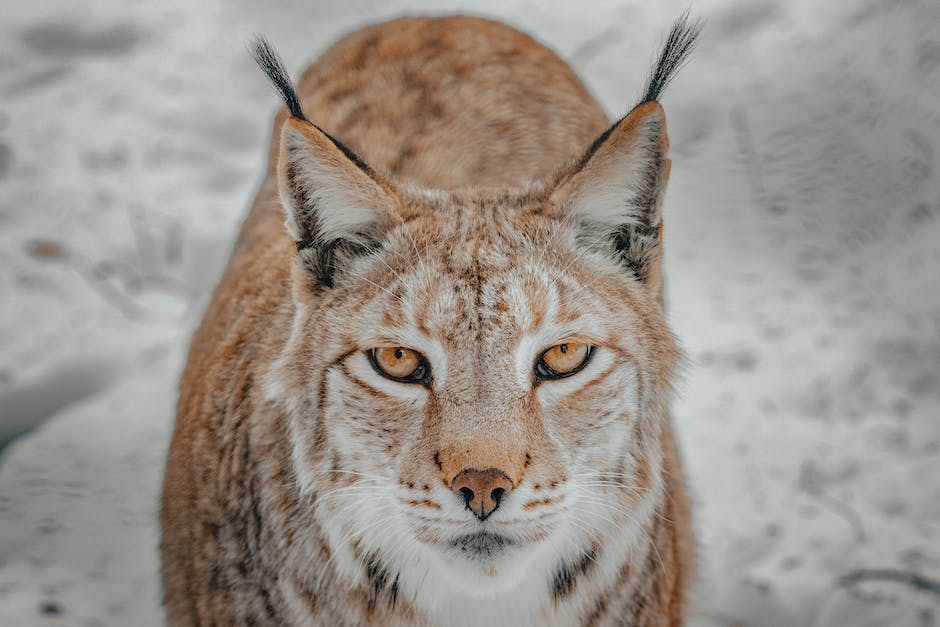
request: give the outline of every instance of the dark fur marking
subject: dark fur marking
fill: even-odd
[[[293,117],[300,120],[309,122],[302,110],[299,99],[286,70],[283,61],[267,40],[262,36],[258,36],[251,45],[251,53],[255,61],[273,84]],[[358,155],[347,146],[317,125],[310,123],[332,142],[351,162],[371,176],[375,173]]]
[[[594,140],[588,149],[580,159],[578,163],[578,167],[579,169],[585,165],[601,146],[610,136],[614,130],[623,120],[625,116],[619,119]]]
[[[265,618],[272,622],[280,622],[278,613],[275,607],[268,585],[264,584],[260,584],[258,587],[259,592],[263,601]]]
[[[397,599],[399,592],[399,583],[400,573],[397,573],[389,591],[391,608],[392,606],[393,610],[397,603]]]
[[[358,347],[345,352],[327,365],[322,371],[317,386],[317,402],[315,415],[310,416],[316,420],[315,445],[320,448],[326,448],[327,444],[326,432],[324,424],[324,414],[326,402],[327,390],[327,379],[331,370],[338,365],[341,364],[353,354],[358,352]]]
[[[317,242],[315,238],[305,236],[302,240],[296,242],[296,247],[302,263],[316,278],[318,283],[328,288],[334,287],[334,276],[342,265],[342,261],[357,256],[362,256],[375,253],[380,245],[375,241],[367,245],[357,244],[344,239],[337,239],[325,242]]]
[[[264,527],[263,522],[260,484],[260,476],[253,471],[247,483],[247,494],[250,505],[249,510],[243,517],[243,530],[242,534],[245,540],[245,546],[246,557],[238,562],[238,569],[243,579],[254,580],[264,618],[272,622],[278,622],[278,615],[271,594],[271,586],[269,574],[261,567],[249,567],[263,562],[259,558],[262,552]],[[251,444],[248,429],[243,428],[244,436],[243,467],[248,468],[250,464],[251,454],[250,455]]]
[[[324,130],[320,127],[314,124],[315,127],[325,136],[353,163],[371,177],[374,177],[374,170],[356,153],[343,143]]]
[[[614,237],[614,246],[621,259],[621,263],[641,282],[645,282],[649,277],[652,264],[655,259],[654,251],[658,250],[658,226],[634,225],[623,225]]]
[[[253,58],[275,87],[292,116],[297,119],[307,121],[282,60],[270,44],[264,37],[259,35],[254,40],[249,47]]]
[[[703,28],[703,24],[699,19],[690,23],[688,11],[679,17],[674,23],[656,63],[651,69],[644,91],[644,95],[636,106],[649,102],[658,101],[662,93],[688,59]],[[599,148],[610,136],[614,129],[628,116],[624,116],[597,137],[579,161],[579,167],[583,166]]]
[[[552,579],[552,593],[553,599],[557,602],[562,600],[567,596],[571,594],[575,587],[579,578],[587,574],[594,567],[598,554],[598,548],[592,545],[588,550],[584,552],[580,558],[576,563],[572,564],[561,562]]]
[[[661,94],[674,77],[677,72],[687,60],[701,33],[704,24],[699,20],[689,22],[689,15],[686,11],[674,23],[661,52],[657,62],[649,75],[645,92],[640,104],[658,100]]]
[[[254,552],[260,551],[263,544],[263,524],[262,507],[258,482],[258,474],[252,474],[249,484],[249,488],[248,492],[251,505],[251,511],[254,525],[253,534],[245,534],[249,551]]]
[[[399,587],[399,573],[392,581],[390,571],[374,552],[366,558],[366,576],[370,583],[371,589],[371,595],[368,602],[368,608],[370,612],[374,612],[383,596],[387,596],[390,607],[394,608],[397,602]]]
[[[514,544],[511,539],[497,533],[486,531],[481,531],[461,536],[453,541],[452,546],[463,554],[466,558],[484,561],[497,557],[508,547]]]
[[[364,67],[369,57],[374,54],[381,41],[381,37],[377,34],[373,33],[359,43],[356,52],[356,57],[350,61],[349,65],[354,69],[360,69]]]

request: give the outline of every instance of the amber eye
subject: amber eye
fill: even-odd
[[[373,365],[378,372],[386,377],[397,381],[409,383],[421,383],[426,382],[429,372],[426,360],[419,352],[403,347],[382,347],[371,349],[367,353]]]
[[[549,380],[565,378],[579,372],[590,360],[594,347],[587,344],[575,342],[567,342],[552,346],[542,353],[535,364],[535,372],[537,380]]]

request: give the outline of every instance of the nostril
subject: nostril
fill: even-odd
[[[450,482],[450,487],[463,501],[466,506],[479,520],[483,521],[499,507],[501,501],[505,495],[512,491],[513,485],[508,476],[500,470],[493,468],[489,468],[484,470],[468,469],[461,472]]]
[[[469,507],[474,498],[475,494],[474,494],[473,490],[468,487],[461,487],[460,492],[463,497],[465,501],[465,504]]]

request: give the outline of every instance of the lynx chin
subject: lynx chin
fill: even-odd
[[[263,38],[253,44],[254,56],[287,105],[276,117],[267,170],[220,284],[194,338],[182,379],[176,424],[166,470],[161,513],[164,598],[170,625],[452,626],[681,625],[694,566],[690,516],[668,408],[680,350],[664,319],[661,203],[670,168],[661,92],[690,53],[701,27],[684,17],[675,23],[651,71],[639,104],[613,125],[568,65],[547,48],[506,25],[474,17],[403,18],[360,30],[339,41],[303,73],[295,90],[279,58]]]

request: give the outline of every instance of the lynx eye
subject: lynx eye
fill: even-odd
[[[367,353],[374,368],[382,375],[393,380],[406,383],[423,383],[427,380],[429,369],[425,358],[419,352],[403,347],[381,347],[370,349]]]
[[[552,346],[541,354],[535,364],[535,373],[537,380],[551,380],[560,379],[574,375],[585,367],[593,354],[594,347],[587,344],[575,342],[567,342]]]

